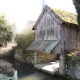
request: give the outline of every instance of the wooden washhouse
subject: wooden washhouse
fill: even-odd
[[[52,8],[46,5],[44,6],[46,7],[44,7],[42,12],[41,13],[32,29],[37,31],[36,32],[35,41],[26,49],[29,50],[38,51],[44,53],[54,53],[59,54],[63,52],[64,52],[64,50],[68,51],[77,50],[80,48],[79,43],[80,45],[78,37],[79,32],[77,22],[77,18],[76,14],[72,13],[70,13],[66,11],[55,9]]]

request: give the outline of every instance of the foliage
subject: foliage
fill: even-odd
[[[75,6],[77,13],[78,17],[77,15],[77,20],[79,27],[80,30],[80,0],[73,0],[73,2]]]
[[[24,54],[26,52],[26,48],[34,41],[35,37],[35,32],[31,30],[25,32],[23,33],[17,34],[15,38],[15,40],[17,44],[18,48],[22,49]]]
[[[15,55],[15,59],[23,62],[27,62],[28,64],[28,61],[32,61],[27,59],[32,59],[32,56],[31,55],[35,52],[33,51],[26,51],[27,47],[30,46],[33,41],[34,41],[35,37],[35,31],[32,30],[32,29],[34,22],[35,21],[28,21],[27,25],[25,29],[25,31],[24,29],[21,33],[17,33],[15,36],[14,40],[16,41],[17,45],[16,54]],[[25,54],[26,53],[28,54]]]
[[[11,25],[8,23],[4,16],[0,16],[0,46],[4,43],[6,43],[10,41],[11,41],[13,33]]]

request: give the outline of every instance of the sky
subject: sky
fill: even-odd
[[[25,28],[28,20],[32,20],[36,21],[42,10],[42,4],[43,0],[0,0],[0,13],[5,15],[5,17],[11,24],[15,24],[17,28],[18,33],[19,32]],[[47,6],[53,6],[51,7],[56,8],[71,12],[76,13],[75,8],[72,2],[72,0],[45,0],[45,4],[49,5]]]

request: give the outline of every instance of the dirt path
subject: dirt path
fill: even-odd
[[[8,43],[6,47],[1,47],[0,50],[0,56],[8,54],[6,53],[13,49],[13,47],[16,47],[17,45],[13,43]]]

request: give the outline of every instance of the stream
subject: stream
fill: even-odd
[[[9,76],[12,76],[14,71],[17,71],[18,79],[19,80],[66,80],[61,77],[57,76],[53,76],[49,74],[42,72],[38,70],[34,69],[34,67],[22,62],[17,61],[13,59],[0,59],[0,74],[5,74]],[[2,80],[1,78],[0,80]],[[10,78],[9,80],[11,80]]]

